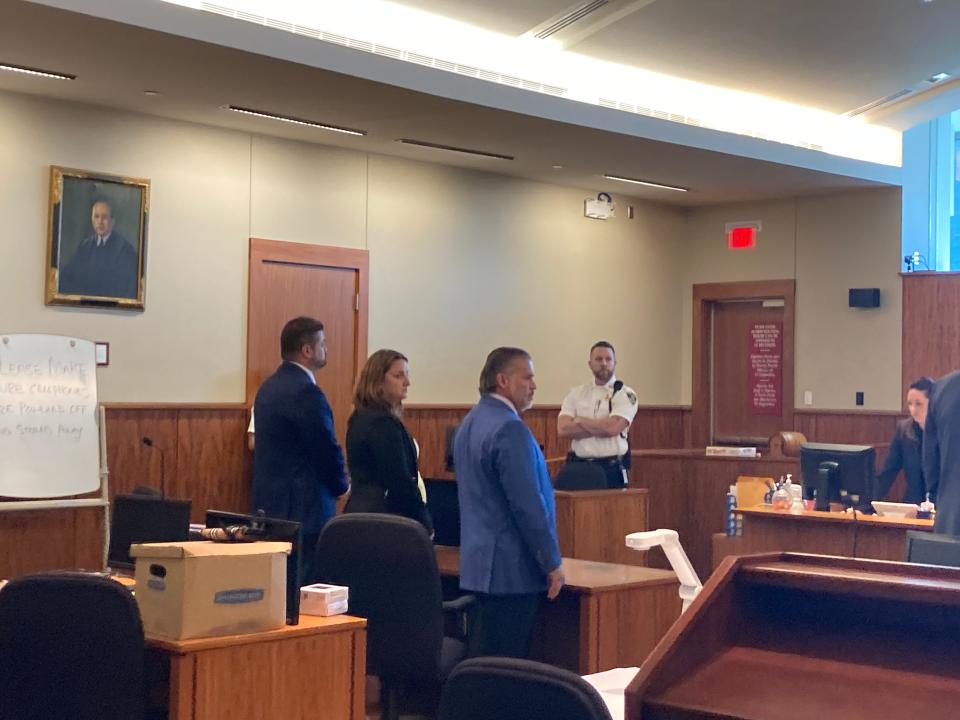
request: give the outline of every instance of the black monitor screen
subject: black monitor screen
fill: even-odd
[[[802,443],[800,456],[802,479],[805,494],[809,497],[815,488],[818,509],[826,509],[825,504],[831,502],[841,502],[869,512],[873,491],[875,471],[875,450],[872,446],[816,443]],[[821,467],[830,472],[820,473]]]
[[[954,536],[937,534],[921,531],[908,531],[906,535],[907,544],[906,549],[906,562],[952,567],[960,567],[960,538]]]
[[[206,528],[224,528],[241,526],[256,531],[252,536],[259,540],[291,542],[291,552],[288,556],[287,561],[286,616],[288,625],[296,625],[299,619],[300,579],[300,550],[302,542],[301,523],[294,521],[213,510],[207,510],[205,521]]]
[[[113,568],[134,568],[134,562],[129,553],[131,544],[155,542],[179,542],[188,540],[191,508],[191,500],[172,499],[146,495],[116,495],[113,501],[108,563]]]

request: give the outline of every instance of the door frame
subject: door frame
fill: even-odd
[[[271,262],[329,267],[357,271],[357,287],[358,305],[355,309],[354,377],[358,377],[367,358],[368,336],[369,252],[363,249],[308,244],[251,237],[249,241],[247,303],[247,326],[245,348],[245,393],[247,405],[252,404],[257,389],[252,381],[249,359],[250,311],[252,277],[254,268],[262,262]]]
[[[710,442],[711,386],[711,306],[718,302],[736,300],[782,299],[784,303],[783,312],[783,366],[782,383],[785,430],[793,429],[795,392],[794,388],[795,294],[796,282],[792,279],[693,284],[692,364],[691,444],[695,447],[705,446]]]

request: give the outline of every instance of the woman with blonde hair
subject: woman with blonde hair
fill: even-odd
[[[370,356],[360,374],[353,396],[354,413],[349,417],[346,438],[346,449],[351,480],[351,494],[343,512],[381,512],[404,516],[418,521],[432,534],[433,527],[419,485],[417,449],[413,439],[401,421],[402,405],[410,385],[408,359],[396,350],[382,349]]]

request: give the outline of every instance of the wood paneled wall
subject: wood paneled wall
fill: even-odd
[[[166,495],[193,499],[192,520],[201,523],[208,508],[243,512],[250,511],[251,456],[246,447],[246,430],[249,420],[249,409],[243,404],[219,405],[108,405],[106,410],[108,462],[111,495],[130,492],[137,484],[160,488],[161,450],[164,457],[164,482]],[[154,447],[147,447],[141,442],[144,435],[153,439]]]
[[[206,508],[249,512],[252,459],[245,442],[249,411],[244,404],[113,404],[106,407],[108,459],[111,495],[130,492],[137,484],[160,488],[160,449],[164,454],[166,494],[193,500],[193,521],[202,521]],[[54,568],[99,567],[102,511],[94,509],[6,513],[0,516],[0,578]],[[888,444],[899,416],[895,413],[797,412],[795,425],[810,441]],[[404,420],[421,447],[421,472],[425,477],[452,478],[444,469],[444,443],[446,427],[458,423],[469,409],[470,405],[411,405],[406,408]],[[641,450],[689,447],[690,410],[686,407],[641,407],[631,429],[631,448]],[[569,446],[556,433],[557,406],[541,405],[523,415],[548,458],[562,458]],[[658,512],[658,501],[651,495],[651,517]],[[142,445],[144,435],[154,440],[153,449]],[[555,462],[550,464],[552,473],[563,463]]]
[[[922,273],[903,273],[902,278],[902,377],[904,393],[910,383],[919,377],[926,375],[936,379],[960,367],[960,277],[960,273]]]
[[[794,420],[794,429],[804,434],[809,442],[865,444],[882,445],[891,441],[898,422],[907,415],[895,412],[809,411],[796,410]]]
[[[423,477],[452,479],[452,474],[444,470],[445,434],[448,427],[459,423],[473,405],[407,405],[404,410],[404,421],[408,429],[417,440],[420,447],[420,470]],[[685,429],[689,408],[675,406],[641,406],[631,427],[630,440],[632,449],[657,448],[679,448],[685,446]],[[569,442],[558,437],[556,426],[559,405],[536,405],[524,414],[523,418],[542,447],[547,460],[564,457],[570,448]],[[550,463],[551,470],[558,467],[560,463]]]
[[[110,497],[130,492],[137,484],[161,488],[161,449],[164,456],[164,477],[166,492],[169,496],[192,499],[192,520],[200,523],[208,507],[247,513],[250,508],[251,457],[244,440],[250,411],[242,404],[212,405],[125,405],[105,405]],[[103,511],[99,508],[79,508],[0,513],[0,578],[54,569],[100,569],[103,531]],[[154,448],[146,447],[142,442],[144,435],[153,439]]]

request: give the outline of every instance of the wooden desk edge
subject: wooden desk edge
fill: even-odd
[[[674,571],[668,570],[568,558],[562,558],[567,578],[566,589],[585,595],[593,595],[633,588],[673,584],[679,584]],[[452,546],[435,546],[440,574],[448,576],[455,576],[459,574],[459,548]],[[601,578],[599,582],[587,583],[584,576],[589,577],[591,573],[607,573],[615,571],[619,570],[625,577],[608,581]]]
[[[205,650],[242,645],[274,641],[306,636],[340,632],[351,632],[364,629],[367,623],[366,619],[347,615],[339,615],[326,617],[301,615],[298,624],[292,626],[286,625],[277,629],[242,634],[179,640],[149,634],[145,635],[146,646],[161,649],[172,654],[183,655]]]
[[[750,508],[738,508],[734,512],[747,517],[762,517],[766,518],[777,517],[787,520],[834,523],[853,523],[854,519],[851,513],[803,510],[800,514],[787,510],[779,510],[764,506],[758,506]],[[916,519],[857,514],[856,522],[874,526],[896,528],[923,530],[932,530],[934,520],[928,519]]]

